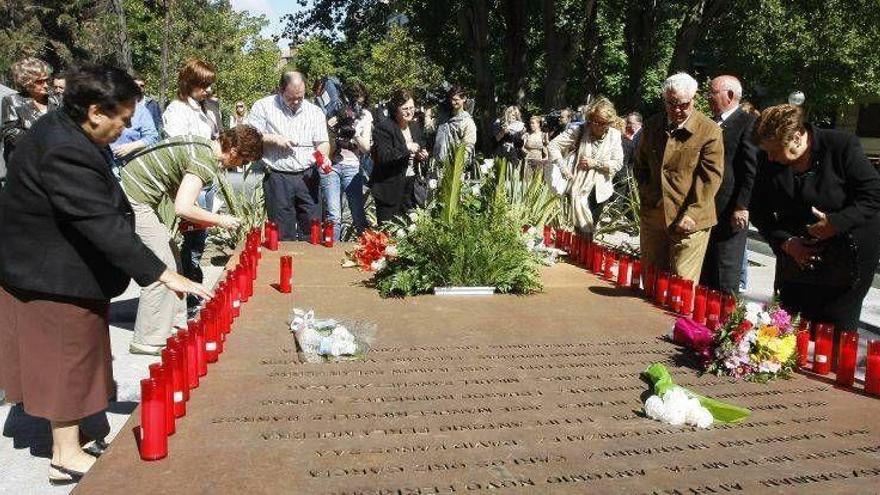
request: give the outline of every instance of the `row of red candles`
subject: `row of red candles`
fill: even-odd
[[[247,236],[245,246],[239,256],[239,262],[234,269],[225,271],[225,275],[215,287],[214,296],[201,310],[197,319],[188,321],[188,326],[167,339],[167,344],[161,355],[161,362],[149,365],[149,378],[141,380],[141,406],[140,453],[143,460],[157,460],[168,456],[168,437],[176,432],[176,420],[186,415],[186,404],[191,395],[191,391],[199,386],[200,379],[208,373],[208,364],[217,362],[223,352],[227,334],[231,333],[233,321],[241,314],[241,306],[253,296],[258,264],[261,257],[261,243],[271,250],[278,250],[278,228],[273,222],[266,222],[264,236],[259,228],[252,229]]]
[[[566,251],[574,263],[583,265],[591,272],[611,281],[620,286],[643,292],[645,296],[659,306],[679,315],[689,317],[713,331],[722,325],[735,310],[737,301],[732,295],[713,290],[701,285],[694,286],[694,282],[663,271],[659,272],[639,259],[571,232],[544,226],[544,244]],[[832,364],[836,365],[836,382],[843,386],[852,386],[857,362],[858,332],[842,332],[839,338],[838,359],[833,360],[834,327],[826,323],[816,323],[811,326],[810,321],[802,320],[797,336],[798,366],[804,369],[808,367],[811,330],[816,334],[812,372],[825,376],[832,371]],[[867,364],[865,378],[865,392],[880,396],[880,340],[873,340],[868,343]]]

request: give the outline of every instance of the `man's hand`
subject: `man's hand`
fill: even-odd
[[[417,143],[411,142],[407,144],[407,149],[409,150],[410,154],[415,154],[419,152],[421,148]]]
[[[782,244],[782,250],[787,254],[802,268],[812,268],[813,263],[820,261],[817,255],[817,251],[815,246],[811,245],[809,241],[801,237],[792,237]]]
[[[142,141],[135,141],[133,142],[127,143],[112,147],[112,151],[114,155],[114,157],[119,158],[125,157],[131,154],[144,147]]]
[[[213,296],[212,292],[201,284],[194,282],[171,270],[167,269],[159,276],[159,281],[169,289],[175,292],[181,298],[186,294],[191,294],[206,300],[210,300]]]
[[[684,215],[681,219],[676,225],[676,231],[681,234],[689,234],[695,230],[696,224],[694,220],[690,216]]]
[[[237,218],[231,215],[220,215],[220,218],[216,225],[227,230],[234,230],[240,225],[241,221]]]
[[[278,147],[291,150],[295,148],[298,143],[294,140],[281,135],[275,134],[267,134],[263,136],[264,141]]]
[[[813,237],[822,240],[830,238],[837,234],[837,230],[829,221],[826,214],[814,207],[812,207],[812,212],[818,220],[817,222],[808,226],[808,232]]]
[[[748,228],[749,220],[749,210],[742,208],[743,209],[737,208],[733,213],[730,220],[732,229],[735,231],[740,231]]]

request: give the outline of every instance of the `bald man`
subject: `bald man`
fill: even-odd
[[[721,185],[715,197],[718,222],[712,229],[702,271],[701,282],[709,287],[729,293],[738,293],[740,289],[740,278],[747,239],[749,220],[748,207],[756,173],[757,159],[757,148],[751,137],[756,118],[741,109],[742,85],[738,79],[728,74],[713,78],[706,96],[716,121],[722,129],[724,149],[724,170]]]
[[[276,94],[261,99],[254,103],[247,121],[264,134],[264,161],[266,168],[263,183],[266,203],[269,219],[278,223],[281,240],[306,240],[309,236],[309,227],[312,219],[320,219],[318,192],[320,182],[314,156],[316,149],[328,158],[330,151],[326,118],[320,108],[305,99],[306,80],[300,72],[291,71],[282,74]]]

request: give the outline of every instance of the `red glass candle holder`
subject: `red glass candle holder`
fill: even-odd
[[[150,378],[156,380],[163,397],[163,401],[162,405],[165,413],[165,419],[166,435],[169,436],[175,434],[175,421],[173,405],[173,379],[164,365],[160,363],[153,363],[148,366]]]
[[[179,354],[178,366],[182,377],[182,389],[184,397],[184,401],[189,401],[190,399],[188,355],[187,356],[186,343],[177,333],[168,339],[168,346],[176,350]]]
[[[644,276],[643,281],[643,288],[645,297],[649,300],[653,300],[655,294],[657,274],[657,270],[655,266],[645,262],[643,265]]]
[[[140,455],[142,459],[150,461],[161,459],[167,456],[167,432],[165,421],[164,392],[158,381],[152,378],[141,379],[141,394]]]
[[[807,330],[799,330],[796,335],[797,363],[798,368],[803,369],[807,368],[809,361],[809,354],[810,332]]]
[[[714,290],[710,290],[707,297],[706,318],[706,327],[711,330],[715,330],[720,326],[721,308],[721,292]]]
[[[813,372],[820,375],[827,375],[831,370],[834,335],[834,330],[832,325],[818,322],[816,330],[816,339],[813,363]]]
[[[836,381],[838,385],[846,387],[851,387],[854,382],[857,359],[859,338],[857,332],[851,331],[846,331],[841,333],[839,339]]]
[[[665,271],[661,271],[657,277],[656,281],[654,297],[655,302],[658,306],[665,307],[667,299],[667,293],[669,286],[670,274]]]
[[[867,357],[865,377],[865,392],[871,395],[880,396],[880,340],[869,340],[867,347]]]
[[[172,397],[174,414],[175,418],[183,417],[186,413],[186,403],[184,396],[185,380],[180,366],[181,360],[180,354],[178,350],[167,346],[161,353],[163,366],[170,371],[172,380]]]
[[[321,229],[320,220],[316,219],[312,219],[310,227],[310,243],[314,245],[320,244],[321,236]]]
[[[546,247],[551,247],[553,240],[553,235],[552,228],[548,225],[545,224],[543,228],[543,242]]]
[[[195,357],[197,371],[197,375],[201,377],[205,376],[207,372],[207,361],[205,353],[205,344],[203,326],[201,320],[190,320],[188,323],[188,330],[195,343]]]
[[[178,336],[185,347],[187,358],[187,377],[189,390],[199,387],[199,377],[196,336],[187,329],[178,333]]]
[[[608,280],[614,280],[614,271],[616,260],[617,255],[613,251],[609,249],[605,254],[603,272],[603,277]]]
[[[323,228],[323,235],[322,242],[325,247],[333,247],[334,243],[334,226],[333,222],[328,220],[329,221],[325,221]]]
[[[630,281],[630,285],[632,289],[637,290],[641,289],[642,265],[641,260],[637,258],[633,259],[631,264],[632,270]]]
[[[241,276],[239,267],[232,271],[232,273],[229,286],[232,299],[232,310],[233,318],[240,316],[241,308],[241,291],[239,279]]]
[[[722,298],[722,305],[720,322],[725,323],[730,316],[735,312],[736,306],[736,299],[734,295],[730,294],[724,294]]]
[[[602,273],[603,268],[604,248],[598,244],[594,246],[592,261],[591,266],[591,272],[598,275]]]
[[[280,270],[279,291],[283,293],[290,293],[292,289],[292,256],[288,255],[280,257]]]
[[[707,322],[707,308],[708,292],[707,288],[701,285],[697,285],[695,293],[693,319],[698,323],[705,325]]]
[[[626,255],[620,255],[618,264],[617,281],[617,285],[623,287],[629,286],[630,257]]]
[[[208,363],[212,363],[217,361],[219,356],[218,347],[218,334],[216,330],[215,320],[212,308],[206,306],[201,313],[201,320],[205,342],[205,358]]]
[[[689,316],[693,314],[694,300],[694,281],[685,279],[680,279],[681,306],[680,313],[685,316]]]
[[[670,309],[673,313],[680,314],[682,311],[682,286],[683,280],[677,276],[673,276],[670,281],[668,299]]]

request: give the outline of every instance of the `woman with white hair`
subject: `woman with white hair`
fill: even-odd
[[[10,156],[19,138],[41,117],[57,107],[57,102],[51,95],[50,87],[51,67],[41,59],[28,57],[14,63],[11,68],[12,78],[20,93],[3,96],[2,113],[0,120],[0,136],[3,142],[3,156],[7,163]]]
[[[520,154],[523,143],[523,136],[526,130],[525,124],[523,124],[520,110],[517,106],[513,105],[507,107],[504,111],[501,119],[496,120],[493,125],[493,134],[498,144],[496,149],[495,156],[506,158],[511,167],[518,167],[521,160]]]
[[[587,124],[566,129],[549,143],[548,150],[551,161],[560,166],[563,176],[570,180],[570,191],[572,214],[576,228],[585,234],[593,234],[606,201],[612,196],[613,190],[612,180],[623,164],[623,151],[620,131],[611,126],[618,118],[612,102],[606,98],[600,98],[588,108],[586,114]],[[574,169],[570,170],[562,164],[563,155],[575,152]]]

